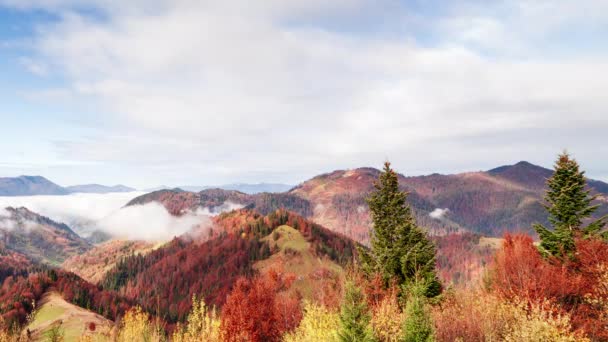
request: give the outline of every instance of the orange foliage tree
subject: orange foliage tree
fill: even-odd
[[[293,276],[283,276],[271,270],[265,275],[256,277],[251,280],[242,277],[237,281],[224,306],[222,312],[221,330],[226,341],[250,341],[254,342],[261,341],[280,341],[284,333],[295,329],[302,317],[299,298],[288,297],[285,292],[294,280]]]
[[[548,301],[556,305],[557,310],[570,315],[573,329],[585,334],[593,339],[608,340],[608,284],[608,243],[597,239],[576,239],[576,255],[574,259],[563,262],[555,258],[543,258],[530,237],[522,234],[513,235],[506,234],[502,249],[497,252],[495,263],[491,271],[491,288],[505,299],[522,301],[532,304],[539,304]]]
[[[517,298],[533,302],[538,302],[548,299],[564,299],[574,293],[581,280],[580,276],[571,274],[567,265],[556,263],[543,259],[530,236],[523,234],[510,235],[506,233],[502,248],[496,253],[496,261],[492,272],[493,288],[500,294],[509,299]]]

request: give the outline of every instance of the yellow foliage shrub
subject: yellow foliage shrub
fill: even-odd
[[[304,303],[304,315],[299,325],[294,332],[286,334],[284,338],[284,342],[327,342],[338,341],[338,331],[340,326],[339,313],[333,312],[322,306],[308,301]]]
[[[220,326],[221,322],[217,315],[215,310],[209,311],[203,299],[198,300],[196,296],[193,296],[193,305],[185,326],[178,326],[172,337],[172,341],[177,342],[191,342],[206,341],[210,342],[221,341]]]
[[[608,265],[604,264],[600,264],[597,271],[600,275],[598,285],[598,286],[584,296],[587,303],[591,304],[601,309],[598,319],[598,322],[603,322],[607,330],[608,328]]]
[[[5,323],[3,318],[0,314],[0,342],[10,342],[18,340],[15,336],[13,336],[5,325]]]
[[[404,316],[399,307],[396,295],[387,295],[374,309],[371,323],[374,331],[374,335],[379,342],[399,342],[402,335],[402,327]]]
[[[557,310],[548,303],[543,303],[534,305],[521,303],[510,303],[488,293],[480,291],[460,291],[462,292],[448,294],[445,301],[433,309],[433,317],[435,324],[435,336],[438,341],[545,341],[585,341],[585,339],[574,335],[571,331],[569,316],[556,314]]]
[[[117,342],[152,342],[161,341],[162,337],[159,331],[153,327],[150,321],[150,316],[139,307],[137,307],[128,311],[123,318],[120,328],[117,335]]]
[[[9,342],[13,341],[13,340],[10,334],[6,330],[2,329],[1,331],[0,329],[0,342]]]
[[[80,335],[82,336],[78,337],[78,342],[94,342],[94,340],[92,336],[90,335]]]
[[[587,341],[587,339],[575,336],[571,331],[570,319],[568,315],[554,314],[555,310],[548,302],[527,307],[521,304],[514,304],[511,308],[514,319],[512,324],[509,328],[504,340],[512,342],[526,341],[551,342],[564,342]]]

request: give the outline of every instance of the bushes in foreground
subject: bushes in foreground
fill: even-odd
[[[481,290],[475,292],[467,291],[450,292],[442,304],[433,308],[432,316],[435,323],[436,340],[441,341],[584,341],[583,335],[572,332],[569,315],[557,313],[556,306],[548,302],[536,304],[527,304],[523,302],[509,302],[492,293]]]

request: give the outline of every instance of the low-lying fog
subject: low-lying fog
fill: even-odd
[[[206,225],[210,223],[210,217],[220,211],[226,211],[239,207],[229,203],[211,212],[207,208],[187,213],[180,217],[175,217],[169,214],[162,205],[155,203],[150,203],[143,205],[124,207],[131,199],[143,194],[143,192],[131,192],[127,193],[93,194],[80,193],[62,196],[40,196],[0,197],[0,208],[11,207],[25,207],[32,211],[68,225],[76,232],[85,237],[98,229],[119,238],[151,240],[153,241],[166,240],[189,231],[193,226]]]

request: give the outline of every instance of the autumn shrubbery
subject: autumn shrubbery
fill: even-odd
[[[571,271],[574,265],[570,262],[562,263],[552,258],[542,258],[531,237],[523,234],[515,235],[506,234],[502,248],[497,252],[495,264],[488,279],[493,290],[503,297],[511,300],[516,298],[535,303],[540,301],[549,300],[559,302],[570,301],[576,301],[577,293],[584,280],[582,276]]]
[[[547,301],[534,304],[526,303],[522,301],[508,301],[495,294],[481,290],[474,291],[460,291],[447,294],[442,304],[433,308],[433,318],[435,325],[436,340],[441,341],[578,341],[584,340],[581,335],[573,332],[569,315],[565,313],[559,313],[555,305]]]
[[[237,281],[234,288],[228,297],[222,311],[221,329],[224,341],[269,341],[279,341],[286,332],[294,330],[302,318],[300,299],[289,296],[286,291],[294,280],[294,276],[284,276],[270,270],[267,274],[250,279],[242,278]]]
[[[505,241],[487,275],[485,285],[477,289],[462,289],[448,290],[430,306],[426,305],[418,306],[422,311],[430,309],[431,337],[437,341],[564,341],[607,340],[605,335],[608,309],[608,244],[596,239],[578,239],[575,258],[564,263],[541,256],[530,237],[523,235],[505,236]],[[293,276],[271,271],[265,274],[239,279],[230,293],[222,311],[207,307],[202,299],[193,298],[192,309],[185,322],[167,336],[154,317],[138,308],[131,309],[117,324],[119,328],[115,336],[118,341],[136,340],[159,341],[168,339],[172,341],[338,341],[343,324],[338,306],[331,301],[302,301],[296,296],[288,295]],[[407,309],[412,297],[399,298],[399,288],[392,286],[383,286],[381,276],[367,278],[356,274],[347,276],[362,290],[357,302],[366,303],[360,307],[370,318],[362,322],[376,341],[396,341],[407,335],[408,326],[418,333],[423,324],[407,325],[418,309]],[[0,333],[0,342],[10,341],[11,335],[6,332]]]
[[[496,294],[510,302],[520,301],[529,305],[551,304],[553,315],[569,316],[572,330],[596,339],[604,340],[608,339],[608,318],[606,314],[608,309],[608,293],[606,280],[608,276],[608,244],[596,238],[586,239],[576,239],[576,252],[573,258],[563,262],[551,257],[543,258],[530,237],[523,235],[507,236],[502,249],[497,253],[496,262],[489,277],[489,285]]]
[[[304,303],[303,313],[303,317],[300,323],[293,332],[288,332],[284,337],[284,342],[298,342],[321,341],[327,341],[329,342],[338,340],[338,332],[340,325],[339,315],[337,311],[316,303],[308,301]]]
[[[221,341],[222,335],[220,329],[220,319],[215,308],[209,309],[203,299],[199,299],[195,296],[193,296],[192,303],[192,309],[188,317],[185,325],[178,325],[172,336],[172,341],[179,342],[192,342],[203,341],[214,342]]]
[[[120,329],[117,334],[116,339],[117,342],[148,341],[162,341],[164,333],[159,326],[154,324],[149,314],[145,312],[139,307],[136,307],[128,311],[127,311],[120,324]]]
[[[517,341],[583,341],[587,338],[600,341],[608,340],[608,266],[608,244],[598,239],[576,239],[576,252],[573,258],[563,261],[541,255],[530,236],[521,235],[506,235],[502,248],[497,252],[495,261],[485,279],[485,287],[477,290],[457,290],[446,293],[442,302],[433,308],[437,341],[485,341],[494,340]]]

